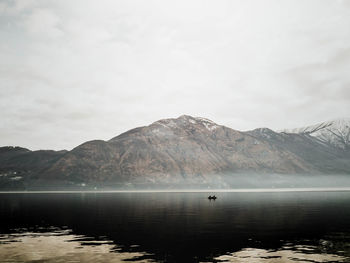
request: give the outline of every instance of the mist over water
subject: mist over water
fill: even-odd
[[[124,259],[140,262],[298,262],[349,262],[350,252],[350,192],[302,192],[242,193],[209,192],[185,193],[104,193],[1,194],[0,205],[0,215],[2,219],[0,225],[0,254],[9,261],[13,261],[17,255],[17,262],[27,262],[31,260],[43,260],[47,262],[77,261],[84,262],[118,262]],[[208,194],[215,194],[218,198],[215,202],[207,199]],[[32,257],[34,251],[37,258]],[[53,246],[44,246],[45,243]]]
[[[256,173],[241,173],[231,174],[210,174],[203,177],[188,177],[184,178],[180,176],[171,178],[158,177],[157,181],[150,181],[143,178],[137,178],[131,182],[109,181],[104,182],[90,181],[84,181],[74,182],[42,180],[33,182],[27,181],[23,184],[10,187],[2,187],[0,191],[14,191],[18,192],[25,191],[141,191],[153,191],[200,190],[202,191],[215,189],[220,190],[263,189],[276,189],[280,188],[291,189],[301,188],[316,189],[324,189],[329,190],[330,188],[339,189],[350,187],[350,175],[344,174],[294,174],[296,175],[286,174]]]
[[[271,188],[321,188],[334,187],[332,188],[350,187],[350,175],[346,174],[298,174],[274,174],[266,173],[262,174],[250,173],[245,173],[243,174],[226,174],[213,176],[213,179],[207,181],[210,188],[214,187],[228,189],[239,189],[243,188],[247,189],[262,188],[266,189]]]

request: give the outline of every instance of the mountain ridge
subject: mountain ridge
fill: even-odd
[[[97,184],[116,183],[125,185],[130,184],[175,184],[181,182],[196,184],[220,182],[224,184],[223,178],[228,176],[232,178],[237,174],[247,173],[252,174],[323,174],[327,173],[350,174],[350,152],[348,148],[328,141],[312,134],[316,131],[309,132],[301,132],[306,130],[276,132],[268,128],[258,128],[251,131],[242,132],[216,123],[206,118],[183,115],[177,118],[162,119],[154,122],[147,126],[138,127],[120,134],[106,141],[102,140],[94,140],[86,142],[69,151],[33,151],[23,148],[0,147],[0,186],[9,183],[32,181],[61,182]]]

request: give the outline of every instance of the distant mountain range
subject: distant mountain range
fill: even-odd
[[[165,186],[182,184],[223,186],[227,183],[227,178],[235,179],[235,175],[274,174],[350,174],[350,119],[342,119],[301,128],[276,132],[267,128],[260,128],[245,132],[235,130],[215,123],[208,119],[184,115],[174,119],[165,119],[157,121],[148,126],[135,128],[107,141],[97,140],[86,142],[70,151],[32,151],[19,147],[0,147],[0,189],[21,189],[47,187],[61,187],[65,189],[78,186],[85,187],[100,187],[104,186],[133,187],[137,186],[148,187],[154,185]]]
[[[325,122],[310,126],[293,129],[287,129],[282,132],[289,133],[306,134],[314,137],[325,143],[327,145],[332,145],[336,147],[344,149],[349,151],[350,143],[350,118],[345,118],[336,120]]]

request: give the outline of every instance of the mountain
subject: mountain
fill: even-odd
[[[264,141],[245,133],[222,126],[203,118],[195,118],[188,116],[182,116],[176,119],[166,119],[155,122],[148,126],[137,128],[129,131],[107,141],[92,141],[84,143],[66,154],[47,170],[47,174],[56,178],[62,176],[84,181],[99,180],[109,180],[147,182],[152,182],[165,180],[176,181],[184,179],[191,180],[199,179],[204,180],[213,174],[232,172],[264,172],[293,173],[310,171],[312,167],[294,154],[287,151],[277,149]]]
[[[97,140],[86,142],[70,151],[31,151],[27,149],[16,147],[0,147],[0,188],[2,184],[1,180],[24,182],[24,185],[37,184],[51,185],[58,182],[63,185],[117,186],[126,187],[130,185],[136,186],[159,185],[168,186],[181,184],[202,185],[214,185],[220,187],[227,186],[229,180],[234,181],[238,175],[245,174],[247,179],[252,174],[310,174],[331,173],[346,174],[350,173],[350,155],[347,148],[315,135],[316,129],[311,132],[307,130],[288,132],[276,132],[266,128],[262,128],[246,132],[238,131],[215,123],[208,119],[184,115],[174,119],[165,119],[157,121],[147,126],[135,128],[107,141]]]
[[[8,147],[0,147],[0,189],[11,188],[9,189],[23,188],[23,180],[27,180],[33,178],[38,178],[43,171],[55,163],[58,159],[64,155],[68,151],[58,151],[46,150],[30,151],[29,149],[18,147],[6,146]]]
[[[311,134],[303,132],[299,133],[275,132],[266,128],[261,128],[246,132],[257,138],[261,139],[280,150],[291,152],[310,165],[312,169],[304,173],[317,173],[340,174],[348,174],[350,171],[350,152],[348,149],[344,149],[342,146],[334,145],[323,140],[316,136],[312,136]]]
[[[316,138],[325,143],[344,149],[348,151],[350,150],[350,118],[342,118],[344,119],[339,119],[331,121],[325,122],[310,126],[287,130],[283,130],[283,132],[290,133],[302,134],[306,134]]]

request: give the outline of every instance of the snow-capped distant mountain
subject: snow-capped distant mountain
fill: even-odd
[[[315,137],[325,143],[327,143],[340,148],[348,150],[350,149],[350,118],[341,118],[343,119],[332,120],[334,121],[323,122],[315,125],[298,128],[292,129],[288,129],[281,131],[288,133],[307,134]]]

